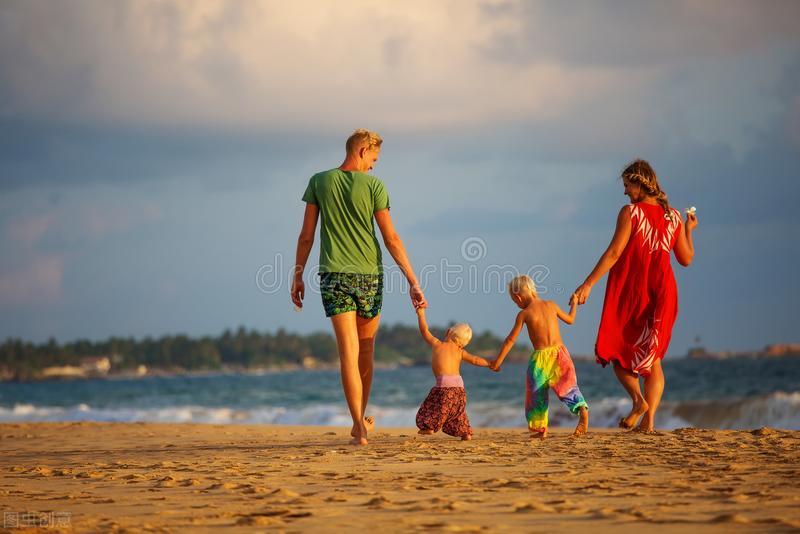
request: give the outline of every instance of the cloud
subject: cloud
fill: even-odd
[[[4,92],[12,103],[5,116],[20,114],[52,118],[264,128],[291,130],[311,126],[329,126],[344,121],[370,119],[384,125],[426,127],[471,121],[526,112],[547,113],[565,99],[564,88],[578,76],[583,83],[596,82],[601,73],[567,73],[554,64],[521,69],[480,60],[479,47],[506,23],[499,19],[486,29],[477,4],[468,5],[452,0],[431,5],[423,2],[395,4],[353,0],[344,6],[304,2],[124,2],[88,4],[68,1],[57,5],[21,2],[2,9]]]
[[[62,282],[64,271],[64,258],[59,255],[50,255],[34,254],[28,258],[24,267],[17,270],[0,272],[0,306],[7,308],[14,308],[18,306],[47,305],[58,301],[62,295]]]
[[[5,102],[0,117],[154,125],[190,125],[239,130],[298,132],[358,124],[409,131],[470,126],[523,119],[555,120],[606,101],[643,107],[642,95],[661,80],[663,66],[706,57],[731,56],[786,42],[797,44],[792,22],[800,10],[794,2],[735,2],[646,4],[584,3],[577,6],[550,3],[510,2],[413,1],[396,3],[355,0],[322,5],[317,2],[242,1],[86,2],[71,0],[56,3],[36,1],[5,2],[0,9],[0,90]]]
[[[90,198],[82,197],[54,208],[9,218],[1,224],[4,231],[0,243],[0,306],[12,308],[53,304],[62,298],[64,273],[74,259],[91,247],[111,237],[122,236],[139,227],[159,223],[164,217],[158,204],[153,201],[120,203],[106,201],[103,205],[94,204]]]
[[[573,65],[599,65],[663,67],[705,58],[719,59],[761,48],[796,42],[796,21],[800,15],[800,5],[790,0],[761,2],[757,6],[745,0],[714,0],[702,2],[683,0],[668,3],[648,2],[605,2],[583,1],[566,4],[550,2],[508,2],[502,10],[489,6],[483,10],[489,20],[504,20],[510,22],[503,32],[495,34],[486,51],[494,60],[519,64],[555,60]]]
[[[319,136],[309,132],[300,138],[271,134],[237,133],[187,128],[171,128],[167,129],[136,127],[131,125],[85,125],[19,120],[0,121],[0,188],[16,188],[36,186],[41,184],[122,183],[145,182],[174,179],[201,180],[211,175],[220,185],[235,182],[243,172],[241,167],[258,165],[271,171],[284,167],[286,163],[309,160],[334,144],[329,138],[320,144]],[[335,143],[337,148],[344,144],[340,134]]]
[[[55,221],[55,216],[51,213],[28,216],[13,220],[7,228],[7,234],[10,239],[19,243],[25,248],[32,248],[48,231],[52,226]]]
[[[162,220],[164,216],[159,204],[153,201],[130,201],[126,204],[120,199],[116,201],[105,200],[103,205],[96,205],[90,198],[73,200],[60,206],[36,213],[31,213],[12,218],[4,223],[6,236],[23,249],[30,250],[38,248],[42,245],[55,240],[65,239],[69,236],[69,241],[79,241],[83,240],[94,241],[110,236],[124,233],[138,226],[156,223]]]
[[[5,257],[0,262],[0,307],[11,309],[54,304],[62,298],[63,292],[62,283],[64,272],[65,257],[63,253],[42,252],[37,248],[60,221],[52,211],[47,213],[29,214],[10,220],[5,226],[5,239],[0,241],[0,249]]]

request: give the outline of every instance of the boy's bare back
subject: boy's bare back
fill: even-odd
[[[531,343],[535,349],[539,349],[562,344],[558,322],[558,312],[560,311],[557,305],[554,301],[547,301],[539,299],[534,299],[520,312],[527,329]]]

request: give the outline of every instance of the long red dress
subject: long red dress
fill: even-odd
[[[655,361],[664,357],[670,341],[672,329],[678,310],[677,288],[671,265],[670,255],[682,225],[679,211],[672,209],[672,220],[667,218],[662,206],[638,202],[628,206],[631,222],[631,232],[629,240],[621,256],[609,272],[601,320],[595,349],[596,361],[604,366],[614,360],[637,375],[648,376]]]

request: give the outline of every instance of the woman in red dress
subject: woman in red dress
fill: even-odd
[[[674,251],[677,261],[685,267],[691,263],[694,254],[692,231],[697,225],[697,219],[693,212],[687,212],[685,224],[681,220],[680,213],[671,207],[652,167],[645,160],[636,160],[621,173],[625,193],[632,202],[620,209],[613,240],[583,284],[576,289],[574,298],[581,304],[585,303],[593,285],[609,272],[603,309],[595,350],[597,362],[604,366],[612,362],[616,376],[633,401],[631,413],[620,420],[620,426],[627,429],[633,428],[641,417],[637,430],[650,433],[654,431],[654,419],[664,388],[664,377],[660,362],[667,350],[678,309],[677,288],[670,261],[670,252]],[[644,395],[640,392],[639,375],[644,376]]]

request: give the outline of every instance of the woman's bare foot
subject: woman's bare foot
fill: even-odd
[[[434,434],[434,431],[430,429],[423,429],[425,430],[420,430],[419,429],[418,434],[423,435],[430,435]]]
[[[643,397],[634,401],[631,411],[628,416],[620,419],[619,427],[630,430],[635,426],[640,417],[648,411],[649,406]]]
[[[633,431],[646,434],[650,434],[655,435],[660,433],[655,431],[654,426],[654,421],[648,412],[642,419],[637,427]]]
[[[589,418],[588,409],[584,406],[579,409],[579,421],[572,436],[580,436],[585,435],[588,431],[588,424]]]
[[[349,443],[351,445],[361,446],[369,444],[368,443],[368,441],[366,437],[361,436],[357,436],[352,438]]]
[[[532,439],[536,439],[543,440],[546,438],[547,434],[547,429],[546,429],[542,431],[531,431],[530,434],[530,438]]]
[[[463,441],[467,441],[472,439],[472,434],[467,434],[461,437],[462,442]]]
[[[363,423],[365,427],[367,432],[373,431],[375,424],[374,417],[370,416],[367,416],[363,418]],[[351,429],[351,436],[356,438],[357,434],[357,429],[355,423]]]

